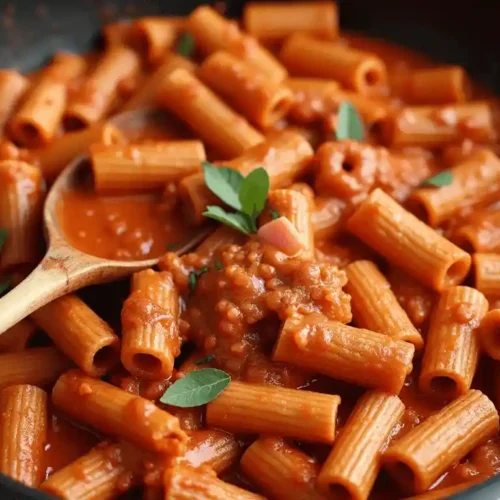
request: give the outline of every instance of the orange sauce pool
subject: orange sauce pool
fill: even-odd
[[[161,256],[168,250],[173,250],[189,239],[193,231],[176,212],[176,208],[171,206],[166,199],[159,195],[115,196],[107,196],[97,195],[92,188],[83,187],[79,189],[66,192],[62,198],[58,207],[58,216],[63,232],[71,245],[88,254],[108,259],[121,260],[142,260]]]

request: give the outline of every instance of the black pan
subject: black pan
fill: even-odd
[[[421,52],[438,61],[463,65],[474,78],[500,94],[500,83],[499,30],[500,3],[494,0],[477,0],[473,2],[444,0],[337,0],[341,14],[341,25],[344,30],[356,31],[394,42]],[[16,67],[23,71],[30,70],[44,64],[56,49],[85,52],[97,43],[101,25],[117,19],[159,14],[186,15],[199,4],[213,2],[192,0],[0,0],[0,59],[2,67]],[[0,500],[49,500],[53,498],[25,487],[0,474]],[[500,476],[455,496],[453,500],[500,500]],[[239,16],[245,2],[240,0],[226,0],[228,16]],[[132,494],[130,498],[141,498]]]

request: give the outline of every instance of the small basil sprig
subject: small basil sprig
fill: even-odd
[[[442,187],[451,185],[453,181],[453,176],[451,171],[445,170],[427,179],[422,182],[421,186],[427,186]]]
[[[232,208],[237,212],[228,212],[223,208],[211,205],[207,207],[207,211],[202,214],[206,217],[216,220],[246,234],[251,234],[257,232],[257,219],[265,206],[270,185],[269,176],[264,168],[257,168],[244,177],[241,173],[233,169],[225,167],[217,167],[207,162],[203,162],[203,168],[205,183],[209,190],[228,206]]]
[[[193,55],[195,47],[195,40],[193,36],[189,33],[185,32],[180,38],[176,48],[176,52],[180,55],[187,58],[191,57]]]
[[[192,292],[196,289],[197,281],[200,276],[208,271],[208,268],[209,267],[205,266],[199,270],[191,271],[189,274],[188,279],[189,287]]]
[[[208,364],[215,360],[216,356],[213,354],[211,354],[201,358],[194,363],[196,365]]]
[[[336,139],[338,140],[351,139],[361,141],[364,139],[364,128],[362,120],[355,108],[350,102],[343,102],[340,106],[338,112],[336,130]]]
[[[184,408],[197,407],[208,403],[217,397],[229,384],[231,380],[230,375],[223,371],[213,368],[206,368],[200,370],[194,371],[181,378],[168,388],[160,399],[161,403]]]
[[[10,278],[6,278],[1,281],[0,282],[0,296],[4,295],[7,291],[11,285],[11,280]],[[1,253],[3,247],[7,240],[8,235],[8,231],[6,229],[0,228],[0,251]]]

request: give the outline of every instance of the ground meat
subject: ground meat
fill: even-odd
[[[346,275],[332,264],[308,262],[298,258],[289,257],[270,246],[265,246],[255,241],[251,241],[242,246],[234,245],[221,246],[206,265],[206,271],[199,275],[195,287],[188,298],[184,319],[189,326],[188,337],[195,342],[200,349],[215,355],[217,366],[244,380],[290,386],[300,385],[301,376],[295,377],[287,366],[269,361],[269,355],[279,332],[280,322],[294,315],[321,312],[330,319],[346,323],[351,320],[350,297],[341,290],[346,282]]]

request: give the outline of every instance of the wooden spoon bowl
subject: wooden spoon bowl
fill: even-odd
[[[158,263],[158,258],[136,261],[122,261],[105,259],[87,254],[73,247],[66,239],[57,216],[59,204],[65,192],[82,184],[83,179],[89,176],[90,163],[87,156],[80,156],[69,164],[50,189],[44,205],[44,228],[48,249],[44,258],[29,276],[0,300],[0,334],[42,306],[59,297],[86,286],[113,281],[127,276],[137,271],[154,266]],[[133,131],[134,125],[141,128],[148,119],[155,119],[155,112],[147,111],[119,114],[112,121],[119,126],[123,123]],[[176,250],[179,255],[195,247],[209,233],[205,228],[201,230]]]

